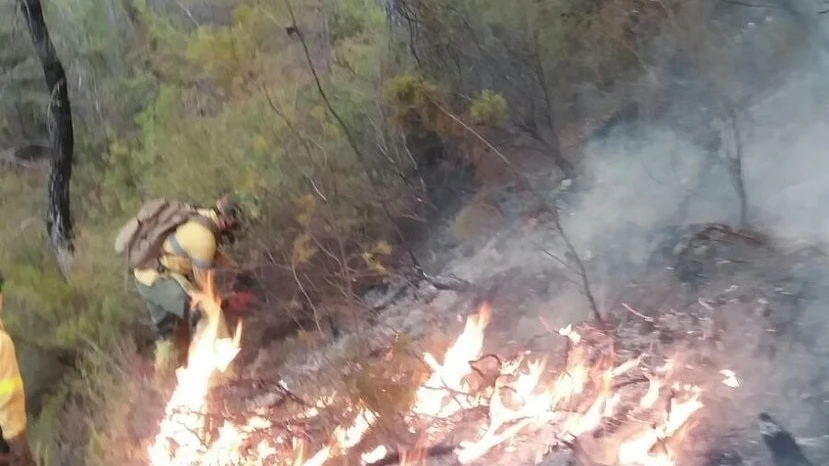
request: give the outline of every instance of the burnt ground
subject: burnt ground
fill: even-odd
[[[639,310],[658,321],[652,325],[631,314],[628,318],[627,340],[644,351],[648,346],[663,354],[678,353],[686,365],[685,378],[705,388],[705,404],[695,436],[700,440],[699,459],[686,458],[689,464],[771,464],[769,454],[762,445],[756,421],[759,412],[770,412],[796,435],[803,437],[806,453],[815,464],[822,464],[829,456],[829,439],[824,438],[829,421],[828,362],[825,356],[829,343],[824,307],[826,300],[825,278],[829,263],[823,253],[811,248],[789,251],[777,249],[768,239],[746,232],[709,228],[696,233],[676,257],[665,257],[665,268],[632,287],[623,298],[628,303],[636,302]],[[733,369],[737,374],[742,386],[738,389],[727,388],[716,375],[720,369]],[[716,462],[717,457],[741,458],[742,462]]]
[[[616,353],[622,360],[645,354],[645,364],[653,368],[671,356],[681,363],[673,379],[702,386],[704,408],[696,415],[697,425],[684,445],[681,466],[773,465],[755,419],[762,411],[772,414],[796,436],[815,465],[829,459],[829,438],[825,437],[829,413],[829,344],[823,306],[828,296],[823,284],[829,270],[829,259],[815,248],[789,250],[776,245],[772,239],[749,230],[735,230],[716,223],[666,228],[653,236],[652,253],[639,273],[633,266],[627,280],[614,286],[619,291],[602,307],[607,318],[613,321]],[[283,418],[293,402],[272,383],[279,377],[299,396],[311,400],[326,382],[338,391],[343,390],[342,377],[372,366],[371,360],[381,361],[396,334],[427,345],[441,335],[443,346],[462,331],[461,317],[472,313],[483,297],[493,304],[493,314],[483,349],[506,357],[526,349],[554,356],[545,379],[552,379],[563,355],[561,339],[550,335],[539,323],[539,316],[553,328],[591,318],[589,307],[567,268],[539,250],[550,226],[542,223],[530,229],[520,227],[498,233],[470,257],[465,254],[446,265],[444,272],[458,275],[474,285],[466,291],[438,291],[427,284],[385,311],[374,326],[367,325],[331,343],[276,356],[270,347],[260,348],[259,357],[241,372],[246,382],[222,389],[224,411],[243,418],[263,409],[273,418]],[[508,447],[495,448],[480,464],[532,464],[540,444],[539,436],[527,435]],[[358,445],[347,464],[358,464],[357,452],[370,450],[376,443],[409,444],[415,440],[389,425],[369,436],[364,444]],[[485,418],[473,412],[455,425],[456,433],[442,440],[452,444]],[[734,369],[742,387],[735,389],[724,385],[719,370]],[[554,453],[543,463],[552,466],[571,462],[569,453]],[[425,464],[456,464],[450,455],[436,458]],[[324,435],[325,428],[321,427],[307,435]],[[643,316],[624,310],[623,302]],[[395,383],[414,383],[405,377]]]
[[[751,232],[736,231],[716,225],[696,225],[668,230],[649,262],[649,271],[626,284],[607,313],[620,321],[616,329],[618,352],[629,355],[678,356],[685,366],[676,377],[701,386],[705,393],[698,427],[693,434],[695,449],[687,453],[682,464],[695,465],[734,464],[759,465],[772,464],[755,421],[760,412],[769,412],[801,439],[807,456],[817,465],[829,458],[829,440],[826,436],[829,392],[826,351],[829,345],[824,307],[827,292],[824,284],[829,262],[824,254],[814,249],[780,250],[771,240]],[[542,277],[525,267],[513,268],[491,280],[499,285],[493,299],[495,312],[487,348],[504,353],[509,341],[528,341],[538,315],[557,326],[586,316],[586,304],[565,309],[568,292],[551,283],[558,271]],[[721,369],[735,370],[742,386],[736,390],[722,384]],[[650,322],[624,310],[619,304],[626,303],[656,322]]]

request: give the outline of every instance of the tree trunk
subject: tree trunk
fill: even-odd
[[[57,56],[44,19],[40,0],[18,0],[20,10],[26,22],[34,46],[42,66],[45,79],[50,95],[50,102],[48,110],[49,131],[52,150],[51,168],[48,184],[48,193],[49,203],[47,217],[47,230],[52,250],[64,275],[68,274],[68,263],[74,251],[69,193],[73,162],[74,139],[71,108],[65,71]]]

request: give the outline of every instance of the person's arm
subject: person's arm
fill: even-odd
[[[28,465],[35,464],[29,445],[25,430],[27,422],[25,402],[25,395],[22,378],[20,374],[13,342],[8,334],[0,327],[0,428],[11,450],[11,454],[18,460],[17,464]],[[6,279],[0,271],[0,313],[3,309],[3,289]]]
[[[23,381],[19,371],[14,344],[9,335],[4,331],[0,331],[0,426],[3,436],[10,446],[13,454],[22,460],[24,464],[33,464],[26,434],[27,419]]]

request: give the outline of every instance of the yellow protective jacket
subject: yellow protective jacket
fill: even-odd
[[[219,250],[219,242],[211,230],[200,223],[192,220],[179,226],[170,237],[163,242],[162,249],[163,253],[160,259],[161,264],[166,270],[164,274],[170,276],[178,281],[186,291],[190,288],[195,269],[206,271],[218,264],[227,263],[228,259]],[[133,271],[136,279],[146,286],[151,286],[161,274],[153,269],[137,269]],[[199,209],[198,213],[215,222],[219,221],[215,212],[209,209]]]
[[[13,439],[24,433],[27,425],[27,420],[24,387],[18,365],[14,343],[0,321],[0,428],[5,439]],[[0,293],[0,309],[2,309],[2,297]]]

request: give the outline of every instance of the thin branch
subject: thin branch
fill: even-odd
[[[288,129],[300,140],[310,160],[313,156],[313,153],[310,147],[311,142],[323,153],[324,161],[324,167],[328,168],[328,160],[324,148],[315,141],[311,140],[300,132],[293,123],[275,102],[271,97],[267,87],[263,85],[261,88],[271,109],[285,122]]]
[[[185,6],[181,0],[175,0],[175,2],[180,8],[187,16],[196,27],[201,27],[200,23],[196,20],[192,13],[190,9]]]
[[[720,0],[726,3],[744,7],[757,8],[765,8],[780,9],[784,9],[777,5],[762,3],[752,3],[739,0]]]
[[[508,168],[512,170],[523,183],[528,191],[532,193],[544,208],[552,213],[555,227],[557,231],[562,238],[575,263],[582,282],[583,291],[588,301],[595,319],[599,322],[604,322],[604,318],[597,304],[589,281],[587,272],[583,262],[578,254],[577,250],[570,240],[563,227],[560,222],[557,207],[550,206],[543,196],[535,190],[526,175],[522,172],[513,164],[509,160],[506,156],[478,132],[440,104],[432,99],[434,105],[451,119],[479,140],[497,156]]]
[[[405,239],[387,205],[382,199],[385,199],[379,191],[380,184],[363,153],[360,149],[349,127],[334,107],[322,85],[321,80],[313,63],[304,34],[298,26],[290,0],[284,0],[286,6],[292,22],[291,26],[287,30],[298,37],[304,53],[306,61],[320,96],[328,110],[340,126],[351,148],[365,169],[366,175],[369,179],[370,189],[375,193],[377,201],[393,228],[401,246],[405,247],[408,255],[416,270],[422,270],[416,257],[410,247],[406,247]]]
[[[333,106],[330,101],[327,94],[323,88],[320,78],[315,67],[302,30],[298,27],[295,15],[290,0],[284,0],[292,22],[291,28],[299,39],[302,46],[305,57],[319,94],[328,110],[336,120],[340,126],[349,144],[357,156],[367,169],[367,174],[369,171],[365,158],[348,126],[340,115]],[[369,174],[369,178],[373,177]]]
[[[474,136],[496,155],[501,160],[512,170],[517,173],[520,178],[524,180],[525,176],[508,159],[504,154],[493,145],[477,131],[451,112],[438,102],[433,99],[430,99],[433,105],[440,110],[447,116],[464,129]]]
[[[576,249],[560,222],[558,211],[553,211],[554,226],[559,233],[563,240],[579,270],[578,274],[581,278],[583,290],[586,298],[590,306],[595,319],[602,324],[605,320],[596,302],[588,276],[586,268]]]
[[[632,314],[641,318],[646,321],[652,323],[656,321],[654,319],[639,312],[633,309],[632,307],[625,303],[622,303],[622,307]]]
[[[579,273],[578,269],[574,268],[574,266],[565,260],[556,255],[539,245],[536,245],[542,253],[557,262],[561,265],[575,273]]]
[[[748,225],[748,197],[744,180],[742,167],[743,163],[743,148],[741,131],[736,110],[730,104],[726,103],[726,109],[731,126],[734,145],[734,151],[732,155],[729,159],[729,163],[731,178],[738,198],[740,211],[740,226],[744,228]]]
[[[291,271],[294,278],[295,282],[303,295],[305,297],[306,301],[311,308],[313,312],[315,326],[316,326],[318,331],[322,334],[322,330],[319,319],[319,314],[317,309],[298,276],[296,271],[295,262],[292,254],[291,259]]]

